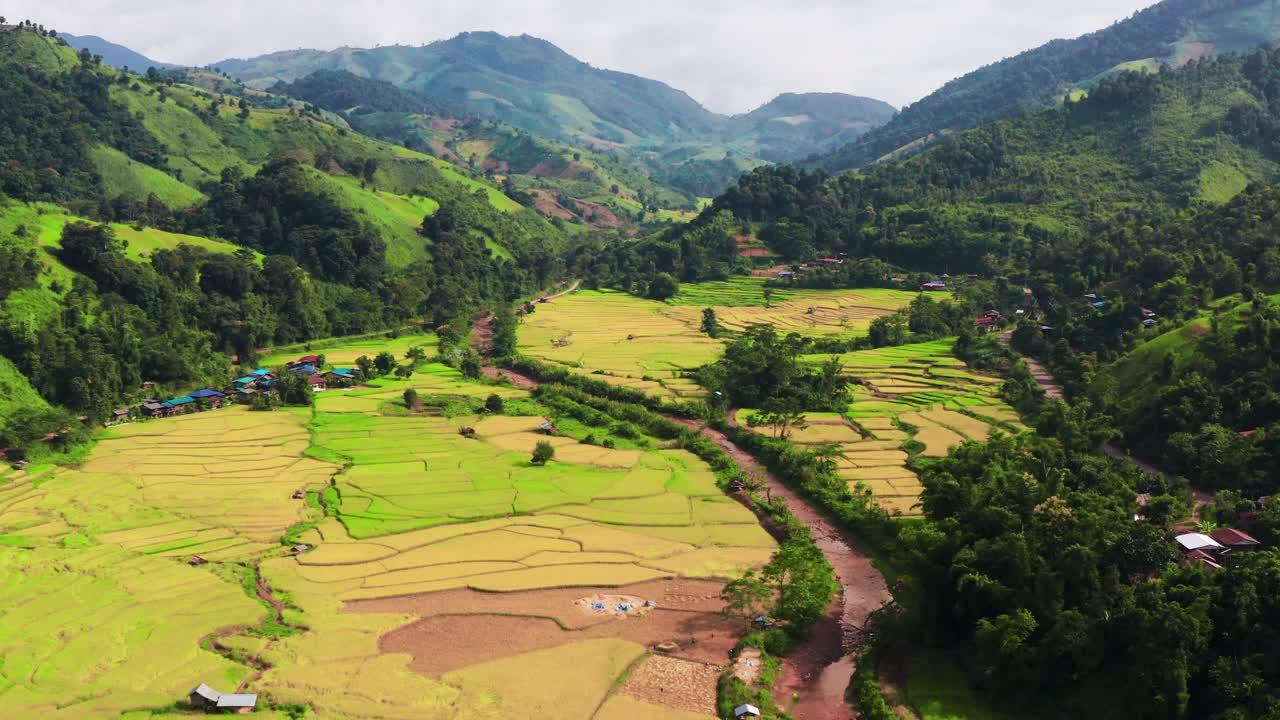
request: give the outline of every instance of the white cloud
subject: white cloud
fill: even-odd
[[[378,44],[423,44],[471,29],[541,36],[590,64],[659,79],[685,91],[714,111],[742,113],[785,91],[839,91],[880,98],[899,106],[919,99],[952,78],[1057,37],[1073,37],[1126,17],[1153,0],[931,0],[811,0],[807,3],[754,0],[491,0],[482,4],[469,0],[226,0],[215,2],[138,3],[125,0],[9,0],[0,11],[11,19],[26,18],[75,34],[97,34],[161,61],[195,64],[303,47],[372,46]]]

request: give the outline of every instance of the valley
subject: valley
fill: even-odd
[[[45,23],[76,18],[77,36],[0,16],[0,716],[7,718],[188,718],[235,712],[276,720],[543,717],[552,720],[1068,720],[1241,720],[1277,714],[1280,553],[1280,55],[1275,1],[1162,0],[1104,29],[983,65],[903,109],[843,92],[791,92],[770,78],[821,87],[817,35],[809,49],[750,7],[705,28],[706,44],[663,59],[684,69],[733,27],[731,67],[690,69],[686,82],[765,105],[737,116],[713,111],[672,85],[591,65],[537,36],[458,31],[448,13],[399,8],[403,26],[430,19],[435,43],[378,45],[362,17],[315,5],[305,18],[265,21],[287,9],[246,10],[272,37],[238,33],[186,48],[164,33],[188,9],[160,7],[112,42],[123,18],[49,7]],[[167,52],[247,55],[194,68],[158,62]],[[649,52],[658,27],[646,20],[627,28],[628,52]],[[347,37],[369,47],[257,52]],[[885,75],[905,82],[912,65],[881,50]],[[518,13],[492,25],[466,7],[467,27],[518,27]],[[851,27],[846,54],[878,52]]]

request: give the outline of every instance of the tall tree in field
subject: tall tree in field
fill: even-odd
[[[702,316],[701,331],[712,338],[717,338],[720,332],[720,328],[715,309],[711,307],[708,307],[703,310]]]
[[[517,348],[517,321],[514,315],[505,309],[498,309],[494,314],[491,327],[493,334],[492,338],[494,353],[497,357],[510,357],[516,354]]]

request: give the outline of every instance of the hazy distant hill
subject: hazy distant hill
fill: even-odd
[[[78,50],[87,49],[94,54],[101,56],[105,64],[118,68],[126,68],[137,71],[145,71],[150,67],[164,68],[172,65],[153,60],[127,47],[106,40],[96,35],[78,36],[64,33],[60,36],[67,41],[69,45]]]
[[[705,174],[714,186],[716,174],[739,171],[759,158],[788,161],[846,141],[890,119],[894,109],[877,101],[836,94],[785,95],[753,113],[732,118],[709,111],[686,94],[660,82],[620,72],[595,68],[574,58],[547,41],[528,36],[507,37],[493,33],[465,33],[451,39],[419,47],[396,46],[371,49],[341,48],[333,51],[301,50],[276,53],[248,60],[225,60],[214,65],[254,87],[269,88],[280,82],[292,82],[319,70],[346,70],[358,76],[386,81],[426,96],[459,117],[472,116],[491,118],[539,135],[602,150],[621,149],[639,153],[656,150],[647,160],[661,160],[670,168],[690,162],[698,163],[685,174]]]
[[[838,171],[871,163],[897,151],[917,149],[947,132],[961,130],[1058,102],[1065,95],[1119,69],[1154,69],[1163,64],[1180,66],[1193,59],[1234,51],[1248,50],[1280,37],[1280,0],[1166,0],[1105,29],[1070,40],[1058,40],[982,68],[950,82],[936,92],[906,108],[890,122],[831,154],[814,160],[814,164]]]
[[[779,96],[767,104],[749,113],[734,117],[730,123],[730,133],[735,142],[754,145],[760,157],[772,161],[785,161],[795,158],[811,147],[838,147],[891,120],[897,111],[894,107],[880,100],[837,93],[788,93]]]

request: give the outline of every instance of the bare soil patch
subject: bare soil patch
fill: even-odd
[[[715,701],[720,667],[671,657],[656,655],[646,659],[633,671],[621,690],[624,694],[652,704],[713,716],[718,714]]]
[[[486,593],[463,589],[394,598],[349,602],[347,612],[412,614],[422,617],[383,636],[378,644],[383,653],[403,653],[414,656],[409,668],[431,678],[482,662],[595,638],[619,638],[654,648],[663,644],[670,656],[715,665],[727,663],[742,626],[720,614],[724,604],[718,599],[723,583],[695,580],[664,580],[635,584],[609,596],[654,600],[656,606],[642,614],[627,616],[614,612],[585,612],[578,602],[583,599],[581,588],[504,593]]]

